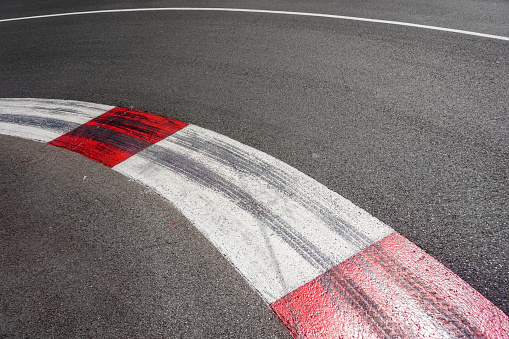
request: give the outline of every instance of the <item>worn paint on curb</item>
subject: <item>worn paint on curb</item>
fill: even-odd
[[[269,305],[295,338],[384,338],[388,337],[437,338],[509,338],[509,317],[452,272],[411,242],[351,202],[288,165],[266,154],[211,131],[150,113],[129,109],[71,101],[35,99],[0,99],[0,133],[42,141],[80,153],[148,186],[175,205],[230,261]]]

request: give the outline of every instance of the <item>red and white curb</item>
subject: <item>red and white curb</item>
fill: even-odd
[[[80,153],[148,186],[175,205],[229,260],[269,305],[295,338],[509,338],[509,317],[448,269],[411,242],[371,215],[302,173],[273,157],[206,129],[149,113],[130,109],[73,101],[34,99],[0,99],[0,133],[44,142]]]

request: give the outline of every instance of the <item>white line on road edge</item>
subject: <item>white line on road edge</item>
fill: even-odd
[[[395,21],[365,18],[326,14],[269,10],[246,9],[226,8],[141,8],[137,9],[117,9],[63,13],[23,17],[6,19],[1,19],[0,23],[5,22],[16,21],[45,18],[79,15],[83,15],[107,13],[136,12],[155,11],[207,11],[230,12],[258,13],[303,16],[329,18],[356,21],[394,25],[448,32],[474,36],[500,40],[509,41],[509,37],[495,35],[456,29],[434,26]]]

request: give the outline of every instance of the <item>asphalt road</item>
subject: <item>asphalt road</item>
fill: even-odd
[[[212,7],[258,9],[286,11],[295,11],[341,15],[407,22],[426,25],[433,25],[497,35],[509,36],[509,26],[507,22],[508,6],[506,0],[452,0],[439,2],[434,0],[395,0],[385,1],[369,0],[357,1],[353,0],[345,1],[318,1],[300,0],[296,1],[280,0],[259,0],[255,2],[247,0],[200,0],[196,1],[176,0],[94,0],[80,1],[50,0],[34,2],[27,0],[5,0],[0,3],[0,19],[26,16],[79,11],[134,8],[167,7]]]
[[[106,167],[79,155],[51,146],[7,136],[0,136],[1,172],[0,188],[2,196],[0,266],[2,277],[0,284],[0,337],[9,338],[290,338],[289,334],[267,306],[233,267],[187,219],[156,194]]]
[[[0,97],[35,97],[79,100],[141,109],[169,116],[216,131],[272,155],[304,172],[373,214],[431,254],[509,315],[509,250],[509,202],[509,101],[508,42],[451,33],[396,26],[331,19],[264,14],[206,12],[145,12],[90,15],[0,23]],[[382,8],[373,1],[360,5],[331,3],[257,3],[256,8],[305,11],[414,22],[509,36],[509,4],[502,2],[453,1],[446,4],[412,2],[401,6],[394,0]],[[0,11],[2,18],[100,8],[94,5],[68,5],[54,1],[43,8],[18,6],[13,2],[3,2]],[[150,6],[178,6],[186,3],[151,1]],[[113,2],[101,3],[101,8],[117,8],[121,5]],[[232,2],[214,2],[215,7],[235,7]],[[122,2],[122,7],[134,7],[140,4]]]

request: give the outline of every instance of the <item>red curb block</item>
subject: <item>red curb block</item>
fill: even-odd
[[[48,143],[52,145],[68,149],[86,156],[107,166],[112,167],[127,159],[137,153],[183,128],[189,124],[169,118],[142,111],[116,107],[54,140]]]
[[[372,245],[272,304],[271,306],[276,315],[289,330],[295,338],[389,338],[509,338],[509,319],[504,313],[451,271],[403,236],[395,232]]]

